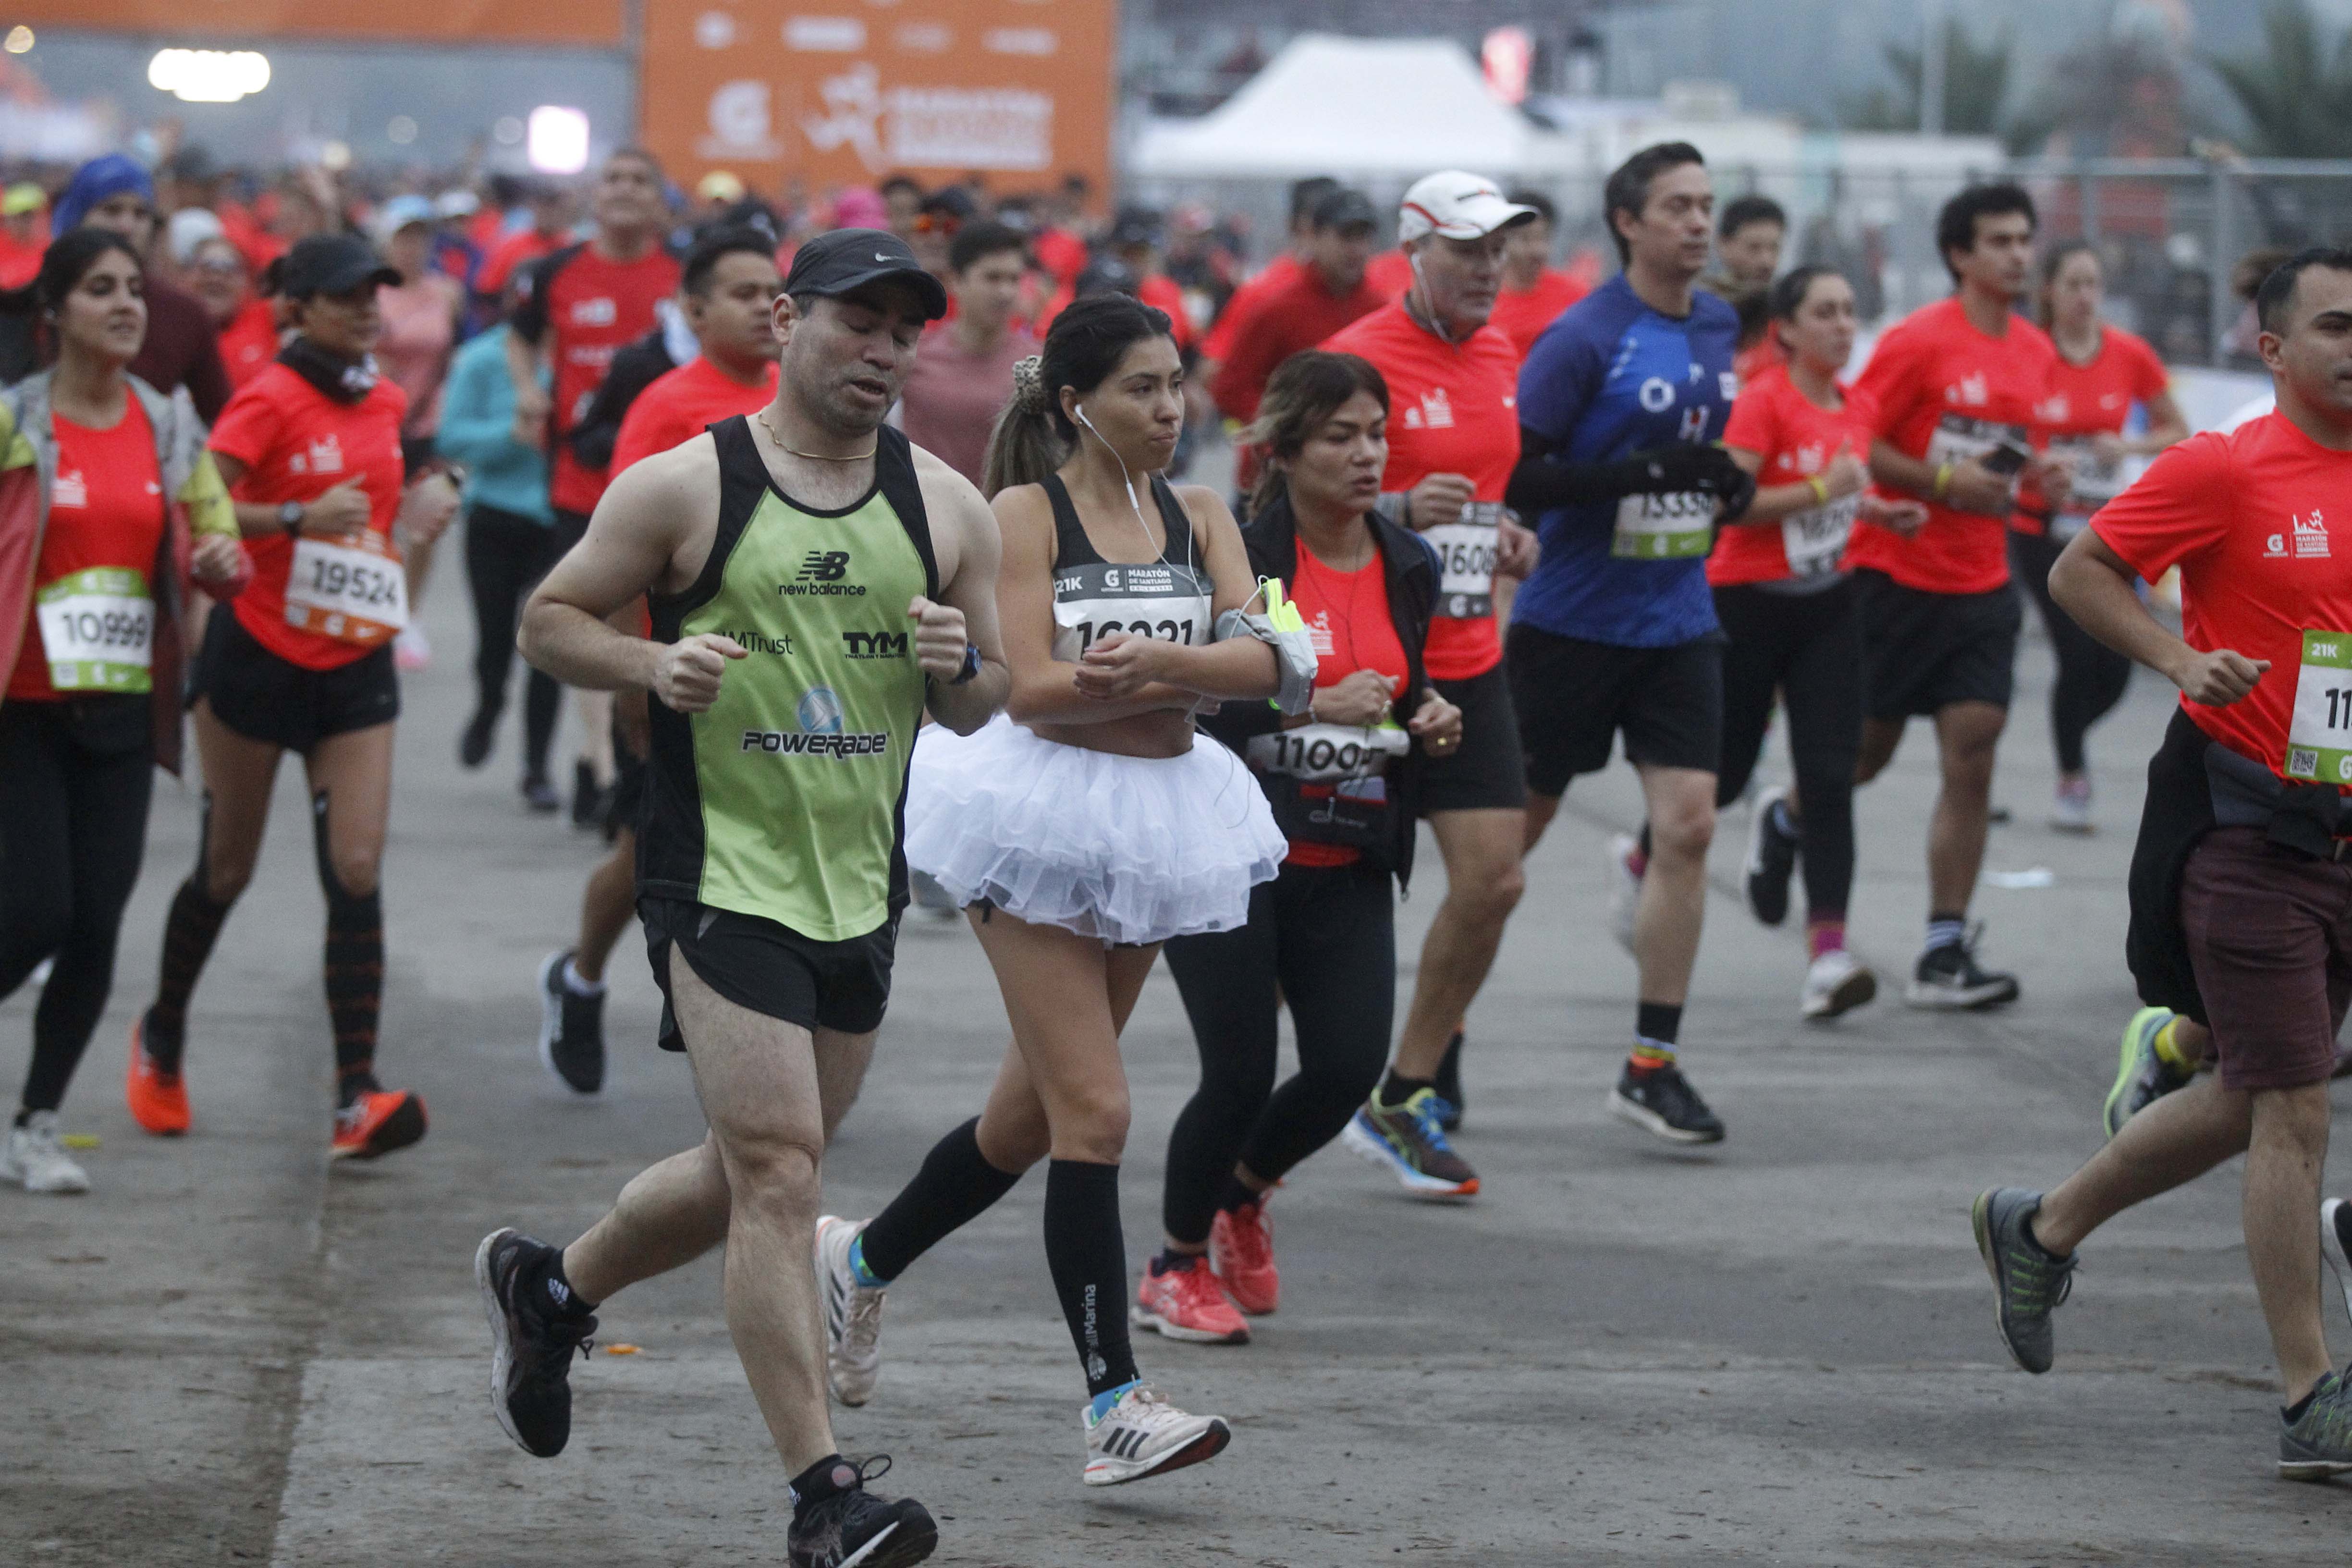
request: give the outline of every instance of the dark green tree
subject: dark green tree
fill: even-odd
[[[2000,134],[2011,70],[2011,38],[2006,27],[1981,47],[1958,18],[1948,18],[1945,26],[1945,83],[1943,131],[1948,134]],[[1896,84],[1893,91],[1878,88],[1863,97],[1848,100],[1840,117],[1845,127],[1857,130],[1916,131],[1919,127],[1924,65],[1920,47],[1890,43],[1883,50]]]
[[[2352,30],[2326,39],[2320,22],[2305,0],[2273,0],[2263,18],[2265,49],[2258,55],[2212,58],[2210,64],[2239,104],[2252,129],[2248,151],[2258,155],[2291,158],[2352,158]]]

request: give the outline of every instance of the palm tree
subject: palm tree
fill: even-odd
[[[2262,155],[2294,158],[2352,158],[2352,31],[2337,36],[2330,47],[2307,0],[2273,0],[2264,16],[2265,51],[2260,56],[2213,58],[2210,63],[2243,110],[2252,131],[2249,151]]]
[[[2006,27],[1982,47],[1956,17],[1945,22],[1945,100],[1942,130],[1948,134],[1999,134],[2011,68],[2011,38]],[[1913,131],[1919,129],[1924,66],[1920,48],[1889,43],[1883,51],[1897,83],[1895,92],[1879,89],[1847,103],[1839,119],[1849,129]]]

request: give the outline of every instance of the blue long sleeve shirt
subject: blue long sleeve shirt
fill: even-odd
[[[445,387],[443,411],[436,444],[438,452],[468,468],[464,500],[469,507],[478,504],[523,516],[547,526],[553,522],[548,494],[548,466],[543,453],[516,442],[510,434],[515,401],[504,351],[508,328],[502,323],[470,339],[457,351]]]

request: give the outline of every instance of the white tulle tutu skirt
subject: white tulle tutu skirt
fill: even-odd
[[[1158,759],[1118,755],[1051,742],[1001,715],[969,738],[935,725],[921,731],[913,754],[905,813],[907,861],[937,881],[960,907],[984,900],[1025,921],[1055,925],[1108,943],[1156,943],[1178,935],[1236,929],[1247,923],[1250,889],[1275,878],[1287,850],[1260,787],[1234,752],[1204,735],[1183,756]]]

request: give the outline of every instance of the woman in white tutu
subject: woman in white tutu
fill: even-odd
[[[1044,1219],[1046,1257],[1087,1378],[1085,1482],[1096,1486],[1135,1480],[1213,1458],[1230,1438],[1224,1421],[1182,1412],[1139,1381],[1129,1345],[1117,1174],[1129,1127],[1129,1095],[1118,1038],[1166,938],[1245,925],[1252,886],[1275,878],[1286,847],[1257,785],[1229,750],[1194,737],[1192,712],[1221,700],[1267,700],[1282,686],[1276,650],[1245,634],[1217,639],[1255,590],[1239,531],[1222,500],[1203,487],[1171,488],[1161,477],[1182,426],[1181,367],[1166,314],[1120,294],[1079,300],[1056,318],[1038,358],[1017,366],[1015,399],[992,433],[984,478],[1004,539],[998,593],[1013,686],[1005,714],[970,738],[928,730],[914,755],[906,808],[906,857],[965,908],[1002,987],[1014,1037],[983,1114],[941,1140],[909,1185],[870,1223],[821,1219],[815,1243],[838,1398],[862,1405],[875,1383],[881,1290],[925,1250],[1002,1197],[1031,1165],[1049,1158]]]

